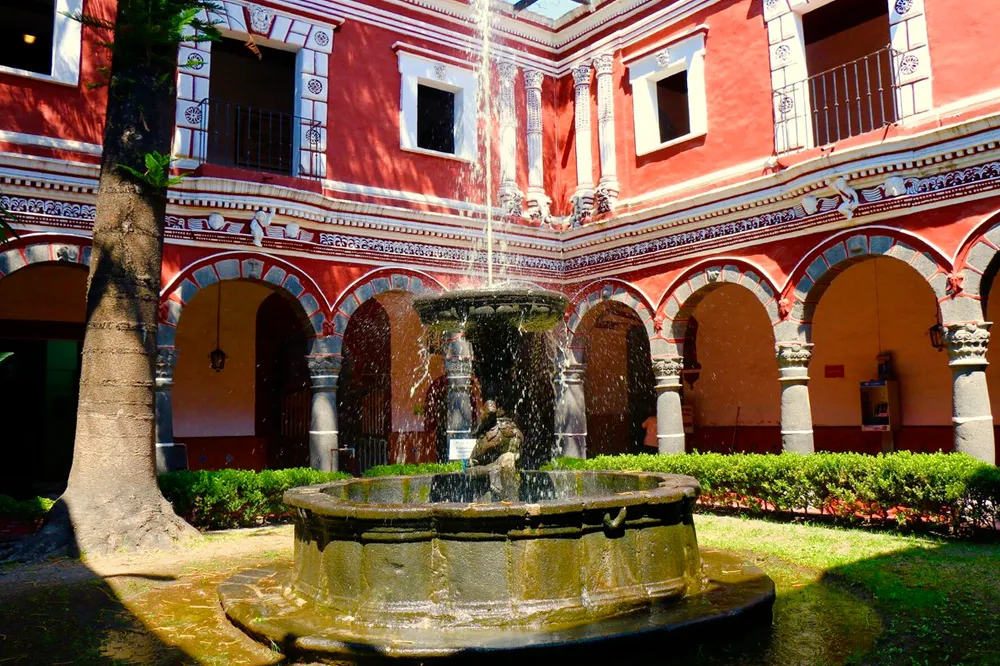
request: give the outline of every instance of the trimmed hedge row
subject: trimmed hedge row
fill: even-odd
[[[455,462],[441,463],[402,464],[382,465],[374,466],[368,469],[362,476],[366,477],[401,476],[412,476],[426,474],[437,474],[457,472],[462,471],[462,465],[460,460]]]
[[[0,495],[0,520],[10,520],[27,523],[33,523],[44,518],[56,501],[43,497],[35,497],[20,501],[6,495]]]
[[[348,474],[337,472],[323,472],[307,468],[288,469],[259,471],[230,469],[211,471],[177,471],[159,475],[159,486],[164,495],[173,506],[176,513],[196,527],[207,529],[222,529],[254,526],[285,520],[292,514],[282,500],[283,493],[290,488],[350,478]]]
[[[695,477],[703,487],[700,503],[755,512],[816,512],[848,520],[893,520],[902,525],[918,523],[945,523],[957,530],[970,527],[994,529],[1000,513],[1000,469],[963,454],[921,454],[898,452],[876,456],[848,453],[819,453],[807,456],[788,453],[778,455],[700,453],[669,455],[648,454],[601,456],[586,460],[562,458],[551,463],[550,469],[648,471],[683,474]]]

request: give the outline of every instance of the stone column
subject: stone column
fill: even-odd
[[[662,454],[685,453],[685,436],[683,420],[681,393],[682,388],[681,375],[683,368],[683,359],[678,356],[653,359],[653,366],[657,398],[656,405],[658,453]]]
[[[597,99],[598,109],[600,160],[601,174],[596,193],[595,207],[598,214],[610,212],[614,208],[620,189],[616,173],[616,162],[613,81],[612,73],[614,60],[612,54],[603,54],[594,59],[597,83]]]
[[[776,343],[776,355],[779,371],[779,380],[781,384],[781,430],[783,450],[804,454],[814,453],[813,429],[808,384],[808,365],[811,358],[813,344],[808,343],[792,342]]]
[[[990,464],[995,464],[995,452],[993,422],[985,371],[987,365],[986,354],[992,322],[945,324],[945,340],[950,359],[949,364],[953,373],[953,409],[954,447],[957,452],[965,453]]]
[[[517,122],[515,110],[514,92],[517,70],[515,63],[504,61],[497,65],[499,84],[499,129],[501,146],[500,157],[500,175],[499,200],[507,214],[521,216],[523,195],[518,187],[516,179],[516,140]]]
[[[527,142],[528,172],[527,207],[530,216],[546,222],[549,217],[549,200],[544,191],[544,172],[542,154],[543,145],[542,132],[542,84],[544,77],[543,73],[537,70],[524,70],[524,78],[526,93]]]
[[[587,427],[585,390],[584,383],[586,366],[583,360],[584,349],[580,348],[570,348],[566,357],[560,365],[556,388],[555,421],[556,445],[559,455],[576,458],[586,458],[586,449]]]
[[[175,444],[174,440],[172,418],[172,397],[173,375],[177,360],[178,351],[173,347],[158,347],[155,374],[155,406],[156,418],[155,427],[156,449],[156,466],[158,474],[186,468],[186,458],[184,448]]]
[[[448,384],[447,431],[447,439],[470,437],[473,427],[473,419],[471,399],[473,355],[471,345],[463,332],[447,332],[444,348],[444,358],[445,372]]]
[[[309,354],[306,358],[311,380],[311,411],[309,436],[310,464],[312,468],[324,471],[337,471],[339,464],[339,440],[337,402],[337,387],[342,360],[342,356],[335,354]]]
[[[592,161],[590,115],[590,90],[591,68],[589,63],[574,68],[572,72],[575,89],[575,141],[578,184],[573,196],[574,207],[573,224],[578,225],[588,221],[593,208],[594,188],[592,172]]]

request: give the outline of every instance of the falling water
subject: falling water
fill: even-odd
[[[483,136],[485,160],[473,164],[473,184],[478,180],[477,176],[480,169],[484,186],[484,203],[486,218],[485,234],[487,273],[487,285],[492,286],[494,282],[492,183],[492,139],[490,122],[492,118],[491,69],[490,51],[491,43],[491,15],[490,0],[472,0],[470,7],[474,25],[474,32],[479,40],[479,60],[476,103],[480,118],[484,119],[485,130]],[[475,50],[474,46],[470,52]]]

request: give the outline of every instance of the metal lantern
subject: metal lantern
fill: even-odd
[[[944,350],[945,346],[944,333],[945,335],[944,327],[939,323],[930,327],[928,330],[929,335],[932,346],[938,351]]]

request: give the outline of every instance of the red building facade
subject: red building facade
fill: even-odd
[[[645,420],[655,412],[659,450],[962,450],[995,461],[991,398],[1000,394],[989,358],[990,291],[998,269],[1000,61],[990,42],[1000,25],[1000,14],[988,0],[975,0],[956,13],[946,0],[612,0],[578,7],[554,19],[498,2],[493,6],[489,105],[480,103],[482,41],[468,4],[451,0],[290,1],[228,4],[218,18],[225,40],[180,48],[174,155],[185,179],[169,193],[160,329],[160,448],[163,460],[196,468],[337,464],[358,471],[378,462],[428,460],[439,456],[449,381],[449,344],[426,335],[408,302],[415,294],[470,284],[485,272],[485,175],[497,219],[497,270],[504,278],[557,289],[570,297],[552,400],[555,439],[573,456],[641,449]],[[94,35],[59,12],[81,10],[111,17],[114,6],[99,0],[59,0],[13,22],[24,47],[0,63],[0,182],[4,205],[18,217],[20,237],[0,255],[0,343],[16,352],[4,382],[20,410],[8,455],[37,470],[35,485],[64,480],[73,428],[58,417],[72,403],[102,132],[104,90],[88,87],[107,60]],[[211,370],[207,354],[218,346],[228,354],[223,372]]]

